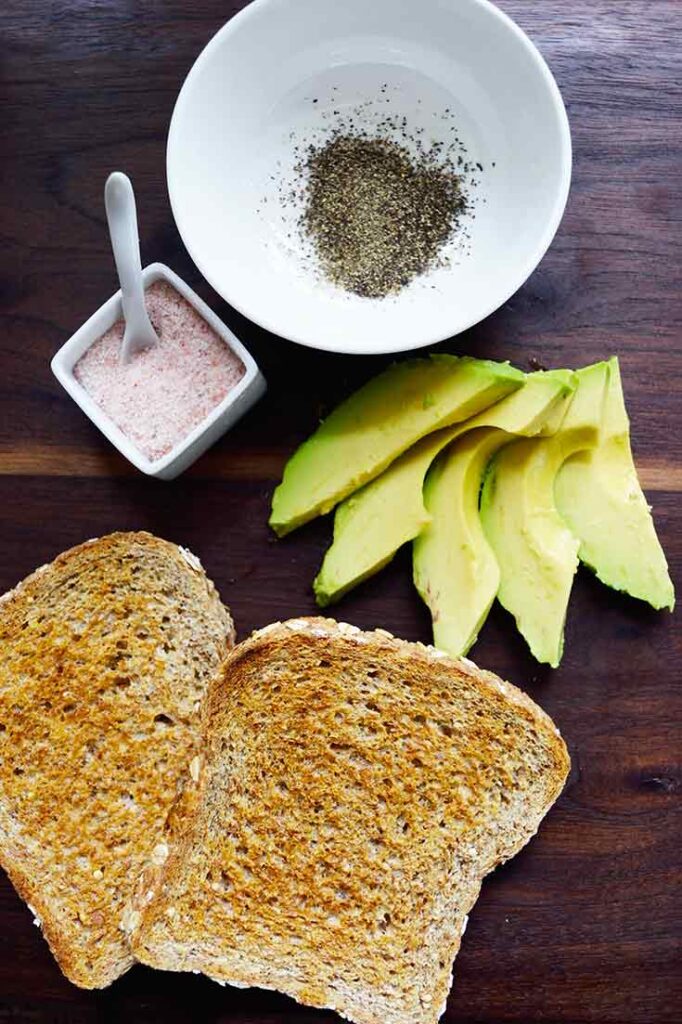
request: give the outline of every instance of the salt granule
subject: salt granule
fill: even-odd
[[[94,401],[138,449],[151,461],[157,460],[169,452],[205,419],[244,375],[245,367],[236,354],[181,295],[165,281],[158,281],[145,291],[147,311],[159,338],[159,344],[136,355],[129,363],[123,364],[120,357],[125,322],[120,320],[86,351],[74,368],[74,376]]]

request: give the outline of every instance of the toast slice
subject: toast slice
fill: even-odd
[[[178,791],[199,740],[202,697],[234,641],[233,622],[196,558],[185,550],[145,533],[119,533],[75,547],[33,574],[0,601],[0,861],[21,896],[28,902],[64,974],[83,988],[103,988],[133,964],[125,931],[133,888]]]
[[[147,870],[140,888],[132,947],[138,960],[161,969],[202,972],[222,983],[276,989],[312,1006],[331,1008],[359,1024],[432,1024],[442,1014],[452,979],[451,968],[466,921],[486,873],[518,851],[530,839],[561,790],[570,767],[566,748],[551,719],[523,693],[465,660],[453,660],[434,649],[397,640],[381,629],[370,633],[321,617],[271,624],[234,649],[207,697],[204,750],[160,844],[168,856],[163,866]]]

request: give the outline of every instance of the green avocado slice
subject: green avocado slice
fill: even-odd
[[[557,667],[563,654],[564,628],[569,597],[578,563],[579,543],[558,513],[554,498],[554,486],[558,471],[566,459],[580,451],[595,445],[598,441],[609,369],[607,361],[577,371],[578,387],[559,431],[552,438],[520,440],[505,446],[490,463],[481,494],[480,512],[483,529],[497,560],[500,572],[498,601],[515,616],[517,626],[537,661]]]
[[[521,386],[525,375],[507,364],[462,357],[435,355],[428,358],[408,361],[394,365],[370,381],[335,409],[312,436],[300,446],[286,465],[282,481],[274,492],[270,525],[280,537],[318,515],[328,512],[341,500],[383,471],[395,458],[426,434],[472,416]]]
[[[426,476],[423,500],[432,520],[413,541],[413,575],[415,586],[432,613],[434,645],[454,656],[464,656],[475,641],[498,592],[500,573],[494,553],[484,534],[479,515],[479,496],[483,477],[489,460],[498,449],[512,440],[512,435],[502,430],[483,428],[468,434],[450,447],[436,461]]]
[[[314,585],[317,602],[323,607],[339,599],[352,588],[384,567],[403,544],[415,538],[431,519],[421,496],[425,475],[438,453],[464,432],[485,426],[496,427],[511,433],[532,435],[557,430],[574,389],[574,374],[567,369],[529,374],[521,388],[471,419],[428,435],[395,460],[383,473],[341,503],[335,514],[333,543],[328,550]]]
[[[555,494],[558,510],[580,543],[579,557],[606,585],[649,603],[655,609],[674,609],[674,589],[663,550],[657,537],[649,506],[640,486],[630,447],[629,422],[625,406],[618,360],[615,356],[609,363],[610,372],[604,411],[604,418],[597,446],[576,455],[565,462],[557,476]]]

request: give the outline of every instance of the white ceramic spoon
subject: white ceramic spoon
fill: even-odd
[[[112,247],[121,289],[125,328],[121,354],[122,362],[128,362],[138,353],[157,344],[159,339],[150,321],[145,305],[135,200],[131,180],[122,172],[114,172],[108,177],[105,187],[105,206]]]

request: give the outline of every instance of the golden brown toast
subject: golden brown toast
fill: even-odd
[[[570,764],[565,746],[551,719],[523,693],[465,660],[452,660],[432,648],[396,640],[382,630],[368,633],[329,619],[311,617],[268,626],[234,649],[207,697],[204,751],[159,843],[168,859],[144,872],[134,913],[132,945],[138,960],[161,969],[202,972],[223,983],[278,989],[309,1005],[332,1008],[359,1024],[433,1024],[443,1012],[462,931],[485,874],[517,852],[531,838],[564,784]]]
[[[65,975],[85,988],[104,987],[133,963],[125,931],[134,884],[153,847],[191,759],[196,755],[202,698],[234,640],[233,622],[196,558],[181,548],[144,533],[119,533],[75,547],[33,574],[0,601],[0,860],[21,896],[29,903]]]

